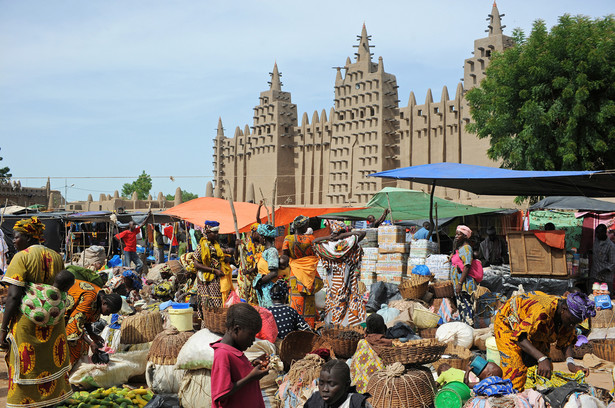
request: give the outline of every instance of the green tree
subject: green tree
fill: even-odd
[[[125,183],[122,187],[122,196],[129,197],[136,191],[139,200],[143,200],[147,199],[149,193],[152,187],[152,181],[151,176],[147,174],[143,171],[141,175],[137,179],[131,183]]]
[[[480,87],[471,90],[466,94],[473,120],[467,128],[481,138],[490,138],[489,158],[501,161],[504,168],[531,170],[598,170],[615,168],[615,21],[613,15],[593,20],[587,17],[563,15],[549,33],[542,19],[535,22],[528,38],[518,29],[513,35],[517,45],[493,56]]]
[[[9,180],[12,176],[9,167],[0,167],[0,182],[4,182]],[[0,157],[0,161],[4,160],[2,159],[4,158]]]
[[[196,198],[198,198],[198,194],[195,194],[182,189],[182,202],[186,202]],[[175,199],[175,195],[173,194],[167,194],[165,198],[169,201],[173,201]]]

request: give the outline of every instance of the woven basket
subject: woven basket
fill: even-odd
[[[440,342],[435,339],[423,339],[419,340],[409,341],[399,346],[397,342],[392,346],[377,346],[373,345],[372,347],[382,360],[385,365],[390,365],[396,362],[404,364],[421,364],[432,363],[440,359],[441,356],[446,348],[446,344]]]
[[[433,285],[434,294],[436,298],[454,298],[454,285],[453,281],[448,280],[446,281],[435,282]]]
[[[590,343],[586,343],[578,347],[573,347],[573,358],[578,359],[583,359],[586,353],[587,354],[592,354],[593,352],[593,345]]]
[[[284,364],[285,370],[287,371],[294,361],[297,361],[305,357],[311,351],[322,348],[328,348],[331,352],[331,357],[335,358],[336,356],[335,352],[327,341],[327,340],[313,332],[303,331],[293,331],[286,336],[281,343],[279,352],[280,358]]]
[[[473,355],[469,349],[451,344],[448,344],[444,352],[444,355],[454,356],[458,356],[458,358],[442,358],[434,363],[433,364],[434,369],[437,371],[440,365],[445,363],[450,365],[451,367],[459,369],[464,370],[466,369]]]
[[[151,342],[157,335],[163,331],[163,321],[161,313],[158,311],[144,311],[132,316],[126,317],[121,324],[121,344],[138,344]]]
[[[552,362],[562,362],[566,360],[566,358],[564,352],[556,348],[556,344],[552,343],[550,347],[550,349],[549,356]]]
[[[436,335],[437,328],[430,328],[426,329],[422,329],[419,333],[420,337],[425,338],[423,339],[435,338],[435,333]]]
[[[432,406],[436,390],[436,386],[431,372],[426,367],[413,367],[407,369],[399,375],[397,370],[394,374],[390,370],[399,368],[399,364],[395,366],[378,371],[372,375],[368,383],[366,391],[372,396],[368,401],[375,408],[389,408],[393,407],[408,408],[426,408]]]
[[[412,315],[412,322],[417,328],[422,329],[432,328],[436,327],[438,323],[441,318],[441,316],[435,313],[417,308],[414,308]]]
[[[606,328],[615,327],[615,309],[602,309],[596,311],[596,316],[591,318],[591,328]]]
[[[399,291],[401,295],[404,299],[420,299],[424,296],[428,289],[429,282],[428,280],[423,282],[416,280],[409,279],[403,281],[398,287]]]
[[[409,280],[415,282],[419,284],[425,282],[430,282],[434,280],[434,276],[432,275],[422,275],[414,274],[410,273],[404,280]]]
[[[337,357],[341,359],[348,359],[352,357],[356,351],[358,342],[365,337],[365,331],[357,328],[358,329],[347,327],[349,328],[337,328],[323,329],[321,334],[324,340],[329,344],[330,344]],[[350,338],[343,338],[344,333],[358,333]]]
[[[202,327],[209,329],[213,333],[224,334],[226,331],[226,319],[228,311],[228,308],[224,307],[220,308],[210,308],[202,307],[202,314],[203,315],[202,322]]]
[[[166,365],[172,365],[176,364],[177,357],[181,349],[186,342],[194,333],[193,331],[188,331],[180,332],[176,329],[172,328],[159,333],[154,339],[148,354],[148,361],[155,364]]]
[[[599,340],[591,340],[590,343],[593,349],[593,354],[600,358],[608,361],[615,362],[615,339],[601,339]]]

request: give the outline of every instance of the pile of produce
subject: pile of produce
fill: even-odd
[[[332,338],[335,338],[343,340],[353,340],[357,341],[362,339],[365,336],[360,333],[355,331],[339,331],[332,336]]]
[[[153,392],[142,387],[138,389],[131,389],[127,387],[121,388],[113,387],[108,389],[100,388],[94,391],[90,392],[83,391],[75,392],[72,397],[56,408],[102,408],[106,407],[131,408],[143,408],[153,396]]]

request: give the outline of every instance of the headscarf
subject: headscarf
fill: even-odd
[[[281,301],[285,299],[289,292],[288,286],[284,280],[278,280],[273,286],[270,291],[270,295],[272,300],[279,300]]]
[[[218,232],[220,227],[218,226],[220,225],[219,222],[215,221],[205,221],[204,227],[204,231],[207,233],[208,232]]]
[[[470,238],[472,234],[472,230],[468,227],[464,225],[458,225],[456,229],[456,232],[459,232],[466,236],[468,239]]]
[[[303,216],[304,215],[299,215],[294,219],[293,224],[295,230],[299,229],[307,225],[309,221],[309,217]]]
[[[568,294],[566,301],[570,312],[573,316],[581,321],[585,320],[589,317],[594,317],[596,314],[594,302],[589,299],[584,293],[578,292]]]
[[[142,288],[142,284],[141,279],[136,273],[131,270],[127,270],[122,273],[122,277],[127,277],[131,279],[133,282],[133,288],[131,289],[141,290]]]
[[[275,227],[269,224],[260,224],[257,229],[257,233],[262,236],[264,237],[271,238],[275,238],[277,235],[277,231]]]
[[[339,233],[346,230],[347,226],[343,221],[331,220],[327,222],[332,233]]]
[[[14,225],[13,230],[22,233],[29,235],[37,240],[42,241],[45,228],[44,224],[36,217],[32,217],[28,219],[24,219],[20,220]]]
[[[258,227],[262,224],[254,222],[256,223],[251,224],[250,229],[251,232],[257,231]]]

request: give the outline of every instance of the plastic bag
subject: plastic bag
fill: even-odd
[[[176,395],[170,395],[158,394],[153,396],[153,398],[146,404],[144,408],[180,408],[179,400]]]
[[[383,317],[385,322],[385,324],[393,320],[399,316],[400,312],[399,310],[395,308],[389,307],[385,304],[381,304],[381,309],[376,313],[379,315]]]
[[[411,273],[414,274],[418,275],[427,276],[431,275],[429,267],[425,265],[417,265],[412,269]]]
[[[474,329],[470,326],[462,322],[453,322],[444,324],[438,328],[435,335],[437,340],[445,343],[449,343],[469,349],[473,345],[474,333]]]
[[[227,300],[225,304],[225,307],[229,307],[235,304],[240,303],[241,303],[241,299],[233,289],[229,294]]]
[[[398,285],[391,283],[380,282],[376,282],[371,285],[369,299],[366,305],[366,309],[368,309],[374,312],[378,311],[381,307],[382,304],[388,304],[392,300],[397,300],[402,299],[398,289]]]
[[[202,368],[211,369],[214,357],[214,350],[210,347],[210,343],[220,340],[221,336],[213,333],[206,329],[202,329],[189,338],[183,346],[178,355],[177,358],[176,366],[181,369],[193,370]]]
[[[255,337],[259,339],[267,340],[272,343],[275,343],[278,335],[278,328],[272,313],[267,309],[261,306],[258,310],[262,320],[262,328],[260,332]]]

